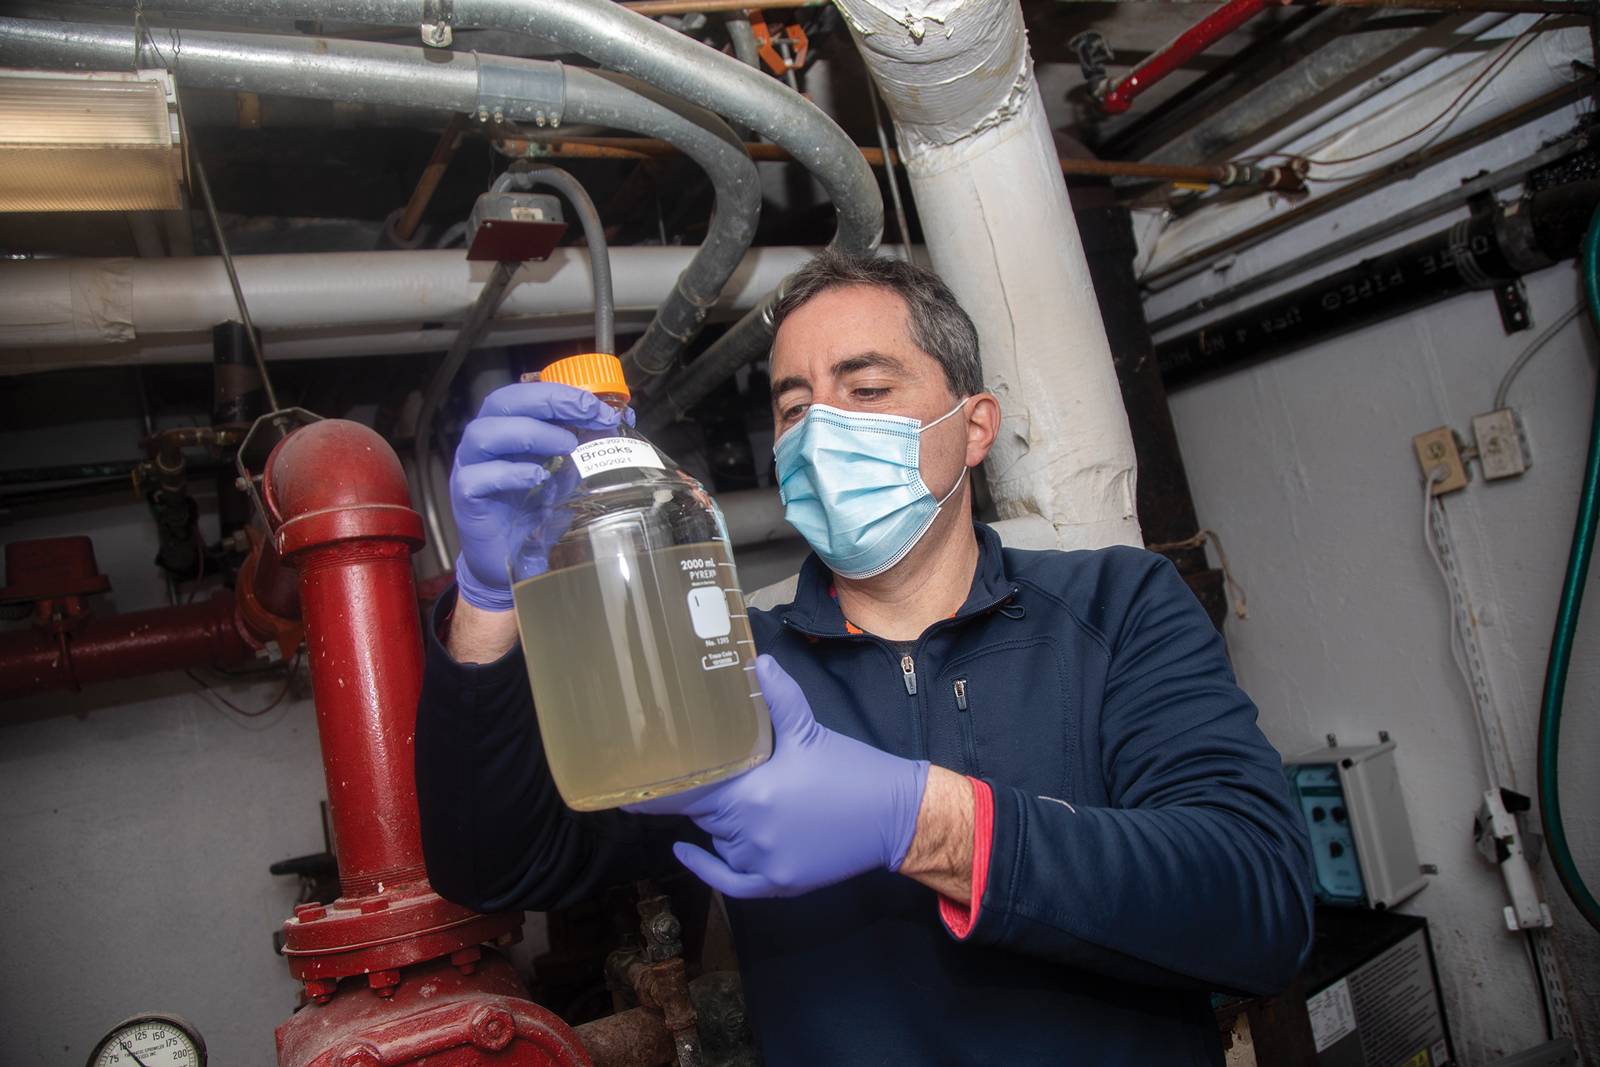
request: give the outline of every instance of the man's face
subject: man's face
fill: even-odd
[[[845,410],[918,418],[925,426],[952,410],[961,399],[950,391],[942,366],[912,341],[907,305],[898,294],[876,287],[860,285],[824,291],[785,318],[775,338],[771,364],[774,427],[778,438],[798,424],[810,404],[817,403]],[[941,497],[955,485],[964,467],[982,460],[994,433],[979,431],[975,440],[969,420],[958,413],[922,435],[920,453],[922,478],[930,491]]]

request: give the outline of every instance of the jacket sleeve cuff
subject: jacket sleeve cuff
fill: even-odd
[[[958,939],[967,939],[977,921],[986,884],[993,839],[994,821],[994,805],[992,791],[988,783],[969,777],[974,793],[974,835],[972,851],[971,892],[969,903],[963,904],[941,895],[939,899],[940,917],[951,934]]]
[[[458,596],[457,586],[451,585],[435,602],[428,625],[424,627],[425,659],[428,674],[449,686],[473,693],[475,698],[484,690],[498,693],[521,682],[525,674],[520,642],[494,662],[485,664],[465,664],[455,660],[445,648],[442,637],[455,610]]]

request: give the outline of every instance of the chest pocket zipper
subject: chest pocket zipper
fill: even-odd
[[[956,679],[953,686],[962,738],[967,773],[979,774],[972,717],[970,713],[966,679]]]
[[[901,665],[905,687],[908,694],[914,696],[917,692],[917,682],[913,658],[908,654],[902,656]]]

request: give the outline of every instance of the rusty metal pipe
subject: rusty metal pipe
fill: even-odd
[[[667,1027],[661,1013],[651,1009],[640,1007],[573,1027],[596,1067],[660,1067],[671,1062],[676,1054],[673,1034]]]

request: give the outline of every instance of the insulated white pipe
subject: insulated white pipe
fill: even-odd
[[[1289,149],[1314,161],[1309,173],[1307,197],[1314,198],[1340,189],[1343,183],[1376,172],[1382,172],[1414,152],[1481,125],[1574,82],[1579,75],[1573,60],[1591,61],[1590,35],[1587,28],[1572,27],[1513,39],[1397,101],[1306,146],[1288,145]],[[1141,239],[1140,273],[1153,273],[1195,251],[1292,209],[1305,201],[1268,194],[1202,209],[1166,225],[1151,244]]]
[[[220,258],[197,257],[153,259],[79,259],[0,261],[0,350],[151,343],[154,335],[194,333],[238,315]],[[468,262],[462,250],[236,256],[235,263],[254,322],[266,333],[269,350],[276,331],[297,331],[304,341],[316,328],[344,340],[346,355],[359,334],[432,333],[434,339],[421,350],[448,346],[446,333],[421,329],[423,323],[459,324],[486,279],[492,264]],[[526,264],[517,275],[496,320],[504,331],[507,320],[592,313],[592,288],[584,249],[561,247],[546,262]],[[653,312],[697,251],[695,247],[620,247],[611,250],[617,310]],[[745,311],[815,251],[807,247],[751,248],[725,288],[716,309],[726,314]]]
[[[1032,543],[1078,548],[1142,544],[1135,511],[1135,455],[1111,355],[1028,52],[1018,0],[837,0],[893,116],[934,268],[953,290],[978,327],[987,384],[1002,404],[1002,430],[988,461],[990,485],[1003,519],[1030,527]]]
[[[211,363],[213,359],[213,344],[210,330],[145,335],[120,343],[63,346],[0,348],[0,375],[36,372],[90,366],[145,364]],[[413,324],[399,327],[388,325],[263,331],[264,356],[271,361],[447,351],[456,336],[457,324],[425,329]],[[595,336],[592,311],[572,314],[538,315],[493,323],[478,340],[477,348],[586,339]],[[642,333],[654,315],[653,310],[634,310],[616,314],[617,336],[634,336]],[[730,322],[736,312],[722,316]]]

